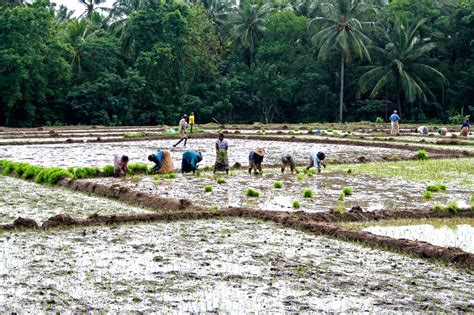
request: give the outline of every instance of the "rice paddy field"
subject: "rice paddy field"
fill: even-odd
[[[331,313],[474,313],[474,158],[472,138],[441,137],[435,134],[424,137],[413,134],[408,127],[396,140],[387,133],[387,125],[228,125],[230,174],[213,173],[217,125],[202,126],[185,147],[171,147],[178,139],[169,126],[131,127],[76,127],[0,130],[0,313],[7,313]],[[164,148],[171,151],[176,169],[172,174],[150,175],[147,155]],[[146,168],[119,178],[112,177],[103,168],[112,163],[115,153],[128,155],[132,163],[144,163]],[[197,174],[180,174],[181,154],[187,150],[200,150],[204,157]],[[249,174],[247,170],[249,151],[262,146],[266,150],[262,175]],[[325,151],[327,166],[319,173],[305,168],[311,150]],[[280,155],[285,152],[292,153],[298,166],[294,173],[280,171]]]

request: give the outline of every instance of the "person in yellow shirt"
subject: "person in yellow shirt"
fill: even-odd
[[[191,112],[189,118],[190,131],[192,134],[193,130],[193,127],[195,123],[195,119],[194,112]]]

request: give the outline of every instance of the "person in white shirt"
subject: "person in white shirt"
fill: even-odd
[[[187,116],[188,115],[184,114],[181,119],[179,123],[180,140],[174,145],[172,146],[175,147],[181,143],[184,139],[184,147],[186,147],[188,137],[187,134],[186,130],[187,126]]]

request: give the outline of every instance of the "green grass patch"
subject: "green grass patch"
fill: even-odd
[[[302,174],[297,174],[296,176],[296,180],[300,181],[304,179],[304,175]]]
[[[428,153],[424,150],[419,150],[418,152],[417,150],[416,156],[418,160],[420,160],[425,161],[429,159],[429,157]]]
[[[431,191],[425,191],[423,194],[423,198],[427,200],[431,199],[433,195]]]
[[[101,171],[99,168],[95,167],[81,167],[77,168],[68,168],[68,172],[72,173],[73,174],[75,179],[81,179],[89,177],[97,176]]]
[[[107,165],[103,167],[103,171],[106,176],[114,176],[114,166],[112,165]]]
[[[221,178],[217,178],[217,180],[216,180],[218,184],[222,184],[226,183],[225,179]]]
[[[273,187],[274,188],[278,189],[283,188],[283,183],[279,181],[275,181],[277,182],[274,182]]]
[[[142,174],[146,174],[148,173],[148,169],[147,164],[141,163],[136,163],[134,164],[129,164],[128,167],[128,173],[131,175]]]
[[[353,194],[353,192],[352,188],[348,187],[344,187],[342,191],[342,192],[345,196],[349,196]]]
[[[444,191],[442,192],[446,191],[447,188],[445,184],[439,183],[436,184],[427,186],[426,189],[426,191],[431,192],[435,192]]]
[[[205,187],[204,185],[204,190],[207,192],[212,192],[213,190],[213,186],[211,185],[206,185]]]
[[[148,136],[149,135],[143,132],[128,132],[130,133],[125,133],[124,138],[129,139],[140,138]]]
[[[457,200],[451,200],[445,205],[435,204],[431,209],[432,211],[439,212],[449,212],[455,214],[457,214],[459,211],[458,203]]]
[[[340,201],[344,201],[346,195],[342,192],[341,192],[338,199]]]
[[[256,190],[253,188],[247,188],[245,192],[246,196],[251,197],[259,197],[260,195],[260,193]]]
[[[296,209],[300,208],[300,202],[298,200],[294,200],[292,203],[292,207]]]
[[[303,191],[303,197],[306,198],[312,198],[314,194],[314,193],[311,189],[307,189]]]

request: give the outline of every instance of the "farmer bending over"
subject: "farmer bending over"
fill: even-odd
[[[167,150],[162,150],[164,151],[159,150],[154,154],[148,156],[148,160],[155,163],[155,165],[151,172],[153,174],[159,173],[164,174],[170,173],[173,172],[174,168],[174,164],[172,160],[171,153]]]
[[[253,169],[256,176],[258,172],[262,173],[262,168],[261,164],[262,164],[265,153],[265,152],[264,148],[258,148],[256,149],[251,151],[249,155],[249,173],[250,175]]]
[[[420,134],[427,135],[428,133],[428,128],[425,126],[421,126],[414,131]]]
[[[195,173],[195,172],[198,168],[198,163],[202,161],[202,156],[201,152],[193,151],[187,151],[183,153],[182,160],[182,173],[187,173],[191,172]]]
[[[184,147],[186,147],[188,137],[187,134],[186,130],[187,126],[187,116],[188,115],[184,114],[181,119],[179,123],[179,127],[180,139],[177,143],[172,146],[175,147],[181,143],[184,139]]]
[[[321,164],[325,169],[326,167],[326,165],[322,162],[325,158],[326,157],[324,153],[322,152],[318,152],[312,151],[310,154],[309,159],[309,163],[307,167],[306,168],[308,171],[311,167],[315,167],[318,169],[318,173],[321,173]]]
[[[115,154],[114,157],[114,175],[115,177],[124,176],[127,174],[128,170],[128,164],[129,160],[128,156]]]
[[[281,169],[281,173],[284,173],[286,167],[289,166],[292,174],[294,172],[296,164],[295,161],[292,156],[289,152],[286,152],[282,154],[281,159],[281,165],[282,163]]]
[[[216,159],[214,168],[213,172],[216,173],[216,171],[225,171],[227,175],[229,172],[228,151],[228,141],[224,138],[224,134],[221,132],[219,135],[215,145],[216,151]]]
[[[468,137],[469,134],[470,124],[469,120],[466,119],[462,125],[461,129],[460,136],[467,137]]]

